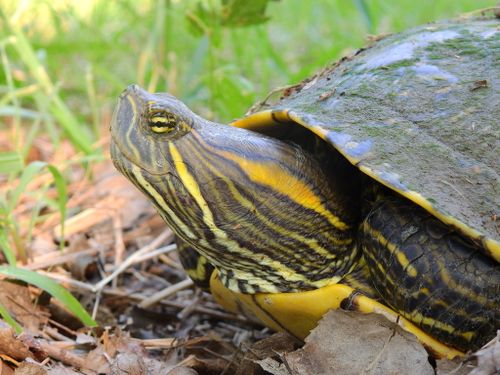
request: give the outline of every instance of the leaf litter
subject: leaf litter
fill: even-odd
[[[31,270],[35,270],[59,282],[74,294],[99,323],[97,328],[84,327],[63,305],[35,287],[11,280],[0,279],[0,303],[24,329],[19,335],[0,318],[0,375],[20,374],[29,375],[118,374],[167,374],[174,375],[219,374],[253,375],[262,374],[413,374],[488,374],[498,370],[499,346],[498,339],[465,362],[437,361],[437,371],[432,365],[425,350],[412,336],[381,316],[335,311],[328,313],[305,341],[305,345],[285,332],[275,334],[244,317],[228,313],[216,304],[210,295],[195,288],[182,269],[173,244],[174,235],[156,214],[149,202],[107,162],[94,164],[86,170],[76,163],[67,168],[68,188],[67,216],[63,232],[59,212],[46,204],[42,205],[43,220],[38,220],[30,232],[27,228],[39,196],[24,193],[14,211],[22,238],[26,238],[27,262],[18,266]],[[57,150],[50,149],[50,142],[42,138],[36,140],[29,155],[59,166],[78,155],[68,142],[63,142]],[[50,182],[50,174],[40,174],[28,186],[29,192],[40,190]],[[0,177],[0,191],[6,192],[16,183]],[[49,186],[46,194],[53,199],[56,195],[55,187]]]

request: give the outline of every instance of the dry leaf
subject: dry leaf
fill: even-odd
[[[24,362],[20,364],[20,366],[16,369],[15,374],[18,375],[46,375],[47,371],[41,366],[34,363]]]
[[[472,371],[469,375],[485,375],[500,374],[500,331],[497,331],[497,337],[477,352],[474,354],[477,358],[478,363],[477,368]]]
[[[333,310],[326,314],[319,324],[306,339],[306,343],[303,348],[284,356],[285,364],[293,374],[307,375],[336,374],[346,375],[353,374],[378,375],[396,374],[417,375],[434,374],[434,370],[428,361],[428,354],[416,338],[382,316],[377,314],[363,314],[338,310]]]
[[[191,355],[179,363],[183,366],[193,368],[197,371],[203,374],[207,373],[211,374],[213,373],[217,374],[221,373],[226,370],[229,362],[221,358],[209,359],[202,359],[197,357],[193,355]]]
[[[436,361],[436,375],[469,375],[474,367],[475,369],[475,365],[468,363],[463,362],[461,359],[457,358],[453,360],[441,359]]]
[[[273,367],[276,361],[271,359],[281,353],[285,353],[293,351],[298,343],[298,340],[292,336],[286,333],[277,333],[269,337],[259,341],[252,345],[245,354],[238,366],[238,368],[235,375],[247,375],[262,374],[261,366],[264,369],[269,366]],[[265,360],[270,359],[270,362]]]
[[[17,339],[15,335],[13,330],[9,327],[0,327],[0,353],[7,356],[19,361],[31,356],[28,346],[23,342]]]
[[[14,370],[6,363],[0,359],[0,375],[12,375],[14,374]]]
[[[34,333],[38,332],[40,325],[47,323],[47,318],[37,305],[33,304],[28,288],[25,286],[8,281],[0,280],[0,304],[9,311],[10,314],[22,325],[24,330]]]
[[[174,368],[167,373],[167,375],[198,375],[198,372],[192,368],[181,366]]]
[[[114,361],[110,366],[111,370],[109,373],[112,375],[137,375],[148,374],[147,368],[142,356],[135,354],[118,354]]]
[[[78,372],[71,369],[60,364],[56,364],[55,366],[51,368],[47,371],[47,375],[81,375],[81,372]]]
[[[256,361],[262,368],[265,371],[274,375],[295,375],[295,373],[290,373],[289,369],[283,364],[272,358],[266,358],[266,359],[258,361]]]

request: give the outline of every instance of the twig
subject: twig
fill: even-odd
[[[70,352],[64,349],[56,347],[55,345],[44,340],[37,340],[37,343],[42,352],[45,352],[50,357],[68,365],[78,368],[78,369],[87,368],[85,359]]]
[[[126,269],[132,265],[143,260],[143,256],[154,249],[166,240],[173,237],[173,232],[168,228],[149,244],[145,246],[133,254],[129,257],[110,275],[102,280],[93,287],[92,291],[96,292],[103,289],[103,287],[115,278],[120,274]],[[165,247],[163,253],[174,250],[176,247],[174,244],[169,246]]]
[[[102,290],[98,290],[100,291],[96,292],[96,296],[95,301],[92,312],[92,319],[94,319],[95,321],[98,312],[98,308],[100,303],[102,294]]]
[[[169,349],[173,347],[179,340],[176,338],[162,338],[160,339],[137,339],[137,341],[141,343],[146,349]]]
[[[146,308],[171,295],[181,290],[189,287],[195,285],[191,279],[186,279],[178,283],[168,287],[162,290],[143,300],[139,305],[140,308]]]
[[[88,291],[92,292],[94,288],[91,284],[90,284],[73,279],[57,273],[52,272],[48,272],[41,270],[37,271],[37,272],[60,282],[64,284],[68,287],[82,291]]]
[[[62,330],[71,335],[76,337],[78,334],[79,333],[54,320],[49,318],[48,321],[50,324],[58,328],[58,329]]]
[[[249,320],[244,317],[229,313],[227,313],[210,308],[198,305],[194,309],[196,312],[206,314],[221,320],[232,320],[251,325],[257,325],[259,324]],[[42,271],[39,272],[53,279],[65,284],[67,287],[81,291],[92,292],[94,288],[92,285],[72,279],[56,273]],[[143,295],[117,289],[112,289],[103,289],[102,291],[104,295],[116,297],[127,298],[137,301],[142,301],[146,299]],[[171,301],[163,300],[160,304],[170,307],[181,309],[185,308],[189,305]]]
[[[74,341],[60,333],[59,331],[51,327],[45,327],[44,332],[54,339],[59,340],[57,341],[69,342],[74,343]]]
[[[63,253],[62,255],[60,251],[51,253],[51,256],[45,257],[44,256],[45,260],[36,258],[31,262],[27,264],[24,268],[31,270],[35,270],[48,268],[57,265],[65,263],[69,263],[73,261],[80,256],[85,255],[93,256],[103,250],[102,249],[92,248],[70,253]]]
[[[122,223],[121,214],[115,213],[112,221],[113,225],[113,229],[115,244],[114,242],[115,256],[115,267],[118,267],[122,261],[125,250],[125,246],[123,238],[123,233],[122,229],[123,225]],[[115,287],[117,286],[117,279],[115,278],[112,283],[112,286]]]
[[[199,303],[201,298],[200,298],[199,294],[197,294],[193,301],[192,301],[184,308],[177,314],[177,318],[182,321],[183,320],[184,320],[194,311],[196,307]]]
[[[169,256],[163,254],[158,256],[159,260],[165,264],[169,266],[178,270],[183,270],[183,267],[177,262],[171,259]]]
[[[139,256],[134,262],[134,264],[143,262],[152,258],[154,258],[161,255],[169,253],[176,250],[177,248],[176,244],[172,244],[157,249],[153,251],[142,256]]]

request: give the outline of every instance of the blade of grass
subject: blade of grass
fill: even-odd
[[[22,333],[22,328],[14,319],[4,307],[0,304],[0,316],[15,330],[16,334],[18,334]]]
[[[61,219],[61,234],[63,239],[61,242],[61,250],[64,245],[64,226],[66,214],[66,205],[68,198],[67,185],[63,176],[55,166],[40,161],[36,161],[29,164],[22,172],[19,183],[15,189],[10,194],[10,198],[7,203],[6,211],[10,216],[10,214],[16,206],[19,201],[21,195],[25,190],[27,185],[33,178],[37,174],[45,167],[46,167],[53,177],[56,190],[58,194],[58,207]],[[31,230],[38,214],[40,207],[39,207],[33,211],[33,216],[31,220],[32,225],[30,227]],[[30,229],[28,236],[28,243],[31,232]],[[12,218],[7,219],[12,221]]]
[[[7,205],[7,212],[11,213],[16,206],[22,193],[25,191],[26,186],[40,170],[46,166],[46,162],[36,161],[29,164],[23,171],[21,175],[20,181],[16,188],[11,192]]]
[[[88,98],[92,114],[93,124],[93,129],[95,138],[98,139],[100,130],[100,123],[99,106],[96,93],[94,82],[95,77],[93,71],[92,66],[89,65],[86,70],[86,74],[85,74],[87,93]]]
[[[33,121],[28,131],[25,135],[21,151],[23,161],[27,160],[28,158],[29,153],[36,138],[40,131],[41,126],[40,126],[42,121],[40,119],[36,119],[38,120]]]
[[[39,119],[44,117],[44,115],[39,113],[40,112],[35,111],[14,106],[9,106],[8,105],[0,107],[0,117],[12,117],[16,118],[35,119]]]
[[[17,173],[23,169],[24,165],[22,155],[16,151],[10,152],[0,152],[0,174],[4,174]]]
[[[358,11],[362,18],[366,26],[368,31],[370,34],[374,34],[375,30],[372,16],[368,6],[366,2],[366,0],[355,0],[354,2]]]
[[[52,165],[48,165],[48,168],[52,175],[54,179],[54,181],[58,195],[58,203],[61,220],[61,236],[60,247],[62,251],[65,242],[64,239],[64,235],[66,212],[66,206],[68,199],[67,185],[65,180],[63,176],[56,167]]]
[[[12,74],[11,65],[5,50],[5,46],[3,43],[0,47],[0,51],[1,59],[6,80],[7,86],[9,91],[15,90]],[[15,131],[14,143],[17,149],[19,145],[20,121],[20,117],[19,112],[20,108],[19,103],[17,97],[13,97],[12,101],[14,109],[12,116],[13,118],[13,124]]]
[[[10,266],[0,266],[0,274],[34,285],[47,292],[59,301],[71,312],[86,325],[92,327],[98,325],[91,317],[74,296],[60,285],[49,278],[32,271]]]
[[[87,154],[92,153],[91,142],[89,136],[83,129],[80,123],[72,113],[58,94],[56,89],[51,81],[49,76],[43,65],[39,61],[34,50],[29,41],[20,27],[10,20],[5,23],[11,32],[15,37],[15,41],[12,42],[12,46],[16,49],[20,58],[27,67],[31,75],[37,82],[44,92],[44,98],[48,103],[50,111],[54,117],[66,132],[72,143],[80,150]]]
[[[16,265],[16,258],[14,253],[9,243],[7,233],[4,228],[0,228],[0,246],[5,257],[6,258],[9,265],[14,266]]]

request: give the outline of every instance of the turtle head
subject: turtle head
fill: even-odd
[[[196,115],[177,99],[167,94],[151,94],[135,86],[130,86],[121,95],[111,123],[111,155],[116,168],[139,188],[155,205],[159,213],[182,241],[205,257],[216,268],[223,283],[232,290],[250,293],[306,290],[339,281],[339,275],[348,271],[357,254],[353,249],[354,222],[349,209],[341,209],[343,202],[335,198],[335,192],[329,184],[322,166],[309,154],[296,144],[269,137],[249,130],[213,123]]]
[[[169,171],[164,152],[165,144],[176,141],[190,132],[197,121],[203,121],[178,99],[171,95],[164,93],[155,94],[148,92],[136,85],[129,85],[120,96],[111,123],[111,155],[115,166],[123,172],[121,166],[124,158],[152,174],[163,174]]]

